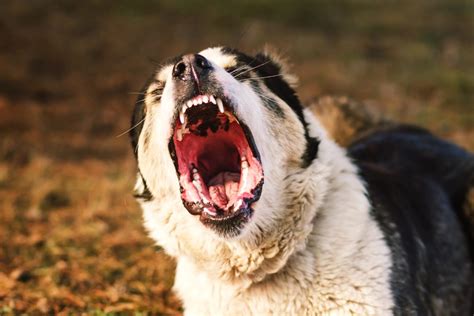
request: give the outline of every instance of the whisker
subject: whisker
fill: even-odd
[[[278,75],[273,75],[258,77],[253,77],[245,78],[242,80],[257,79],[264,79],[268,78],[281,77],[284,75],[282,74],[276,74]]]
[[[248,72],[258,68],[264,65],[269,63],[271,61],[269,60],[267,61],[262,63],[243,72],[238,74],[236,77],[237,77]]]
[[[242,66],[241,66],[235,69],[231,72],[229,73],[232,75],[233,75],[244,69],[245,69],[246,66],[244,65]]]
[[[142,123],[144,122],[145,118],[144,118],[141,120],[136,124],[127,130],[123,132],[116,136],[116,138],[118,138],[128,133],[137,127]]]
[[[151,101],[151,102],[155,102],[155,101],[159,100],[162,95],[156,95],[155,97],[154,95]],[[146,96],[142,99],[140,99],[135,102],[142,102],[146,100]]]

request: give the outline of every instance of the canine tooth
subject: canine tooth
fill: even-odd
[[[242,183],[240,187],[239,194],[242,194],[245,190],[247,184],[248,170],[248,165],[245,169],[242,165]],[[243,163],[242,164],[243,166]]]
[[[249,162],[248,164],[247,160],[242,160],[241,164],[241,168],[243,169],[247,169],[249,166]]]
[[[224,113],[224,108],[222,100],[219,98],[217,98],[217,103],[220,113]]]
[[[234,205],[233,211],[237,211],[241,206],[242,204],[242,200],[239,199]]]
[[[187,109],[187,105],[185,104],[183,104],[181,111],[183,113],[185,113]]]
[[[209,99],[211,103],[212,102],[214,104],[216,104],[216,101],[213,95],[210,95]]]
[[[207,95],[204,95],[202,99],[204,103],[208,103],[209,101],[209,99]]]
[[[193,167],[192,172],[194,174],[198,173],[198,171],[195,167],[194,169]]]
[[[193,184],[199,192],[200,193],[201,193],[202,187],[200,184],[197,180],[193,180],[192,182]]]
[[[192,100],[188,100],[187,103],[187,107],[189,108],[193,106],[193,101]]]
[[[179,118],[182,125],[183,124],[185,123],[185,116],[184,112],[180,112]]]

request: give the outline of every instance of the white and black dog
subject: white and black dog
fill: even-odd
[[[156,71],[146,85],[133,113],[131,136],[139,171],[135,193],[144,210],[145,225],[152,238],[178,261],[174,289],[182,300],[187,315],[468,315],[471,311],[473,282],[471,241],[468,226],[462,214],[462,205],[470,179],[474,176],[474,156],[417,128],[399,126],[378,131],[352,144],[346,151],[331,141],[315,117],[303,108],[293,89],[295,81],[279,58],[267,53],[250,56],[233,49],[218,47],[175,58]]]

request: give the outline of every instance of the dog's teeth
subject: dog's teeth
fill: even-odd
[[[181,111],[183,113],[185,113],[187,109],[187,105],[185,104],[183,104]]]
[[[193,175],[193,179],[197,181],[200,179],[200,176],[197,169],[195,167],[192,171]],[[194,184],[194,181],[193,182]]]
[[[222,100],[219,98],[217,98],[217,103],[220,113],[224,113],[224,106]]]
[[[200,191],[202,191],[202,187],[199,182],[200,181],[194,180],[192,182],[195,187],[198,191],[198,192],[201,196],[202,192]]]
[[[178,141],[182,141],[183,137],[182,131],[183,130],[179,129],[176,131],[177,139]]]
[[[213,95],[210,95],[209,99],[211,103],[216,104],[216,101]]]
[[[233,212],[237,211],[241,206],[242,204],[242,200],[238,200],[234,205],[233,210]]]
[[[198,100],[198,104],[202,104],[202,97],[198,97],[197,102]]]
[[[179,118],[182,125],[183,124],[185,123],[185,116],[184,112],[180,112]]]
[[[187,103],[187,107],[190,108],[193,106],[193,101],[192,100],[188,100]]]
[[[248,164],[247,160],[242,160],[241,164],[241,168],[243,169],[247,169],[249,166],[249,162]]]
[[[248,162],[246,161],[244,162],[242,162],[242,170],[241,183],[240,187],[239,194],[243,194],[245,192],[246,184],[247,186],[248,170],[249,172],[248,166]],[[246,166],[244,168],[244,164],[245,162]]]
[[[202,99],[204,103],[208,103],[209,101],[209,97],[206,95],[205,94],[202,98]]]
[[[195,107],[198,103],[197,99],[193,99],[192,102]]]

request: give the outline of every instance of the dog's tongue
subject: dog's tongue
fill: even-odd
[[[210,195],[212,202],[220,208],[225,209],[229,201],[234,199],[237,196],[240,178],[240,173],[225,172],[221,172],[209,181],[208,187]]]

